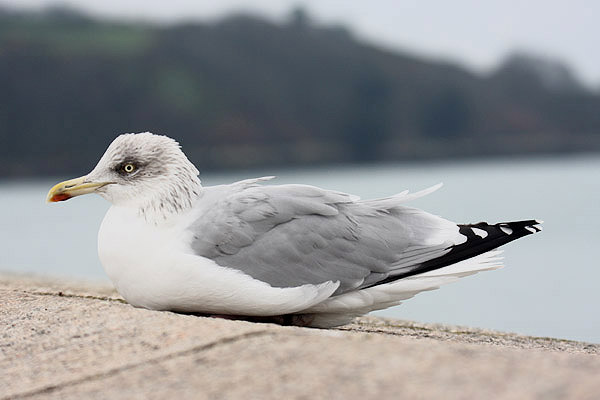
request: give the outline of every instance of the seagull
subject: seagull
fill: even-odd
[[[468,275],[501,267],[498,247],[519,238],[540,231],[541,221],[533,220],[499,223],[458,224],[404,204],[438,189],[442,184],[414,193],[404,192],[384,198],[364,200],[349,194],[301,184],[264,185],[271,177],[244,180],[226,185],[202,186],[196,168],[187,158],[176,141],[166,136],[146,132],[122,134],[112,142],[93,170],[85,176],[59,183],[48,192],[47,202],[57,202],[94,192],[112,203],[101,224],[98,236],[98,254],[105,271],[122,297],[134,307],[317,327],[331,327],[346,324],[359,315],[397,305],[420,292],[434,289]]]

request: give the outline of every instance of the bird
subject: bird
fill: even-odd
[[[178,142],[166,136],[145,132],[121,134],[114,139],[91,172],[84,176],[59,183],[50,189],[46,202],[57,202],[94,192],[112,203],[101,224],[98,235],[98,256],[105,271],[119,293],[129,304],[140,308],[323,328],[343,325],[364,314],[397,305],[420,292],[434,289],[468,275],[502,267],[499,246],[540,231],[542,221],[532,220],[497,223],[458,224],[405,204],[439,189],[441,184],[415,193],[403,192],[383,198],[363,200],[354,195],[303,184],[273,185],[265,182],[275,178],[270,176],[214,186],[202,186],[197,168],[187,159]]]

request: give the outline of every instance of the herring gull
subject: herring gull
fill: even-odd
[[[101,225],[98,236],[98,254],[104,269],[123,298],[134,306],[157,310],[227,316],[319,327],[329,327],[344,324],[362,314],[396,305],[422,291],[431,290],[462,277],[501,266],[498,247],[518,238],[540,231],[538,220],[498,223],[457,224],[418,209],[405,206],[406,202],[433,192],[440,185],[412,194],[407,191],[385,198],[366,200],[344,193],[299,184],[263,185],[270,177],[246,180],[226,185],[203,187],[198,177],[199,172],[184,154],[175,139],[147,133],[119,135],[110,145],[94,169],[85,176],[57,184],[49,192],[47,201],[55,202],[94,192],[112,203]]]

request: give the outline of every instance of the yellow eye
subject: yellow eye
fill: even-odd
[[[135,171],[136,168],[134,164],[128,163],[129,164],[125,164],[122,168],[123,171],[127,173],[131,173]]]

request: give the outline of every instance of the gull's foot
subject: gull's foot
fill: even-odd
[[[314,315],[310,314],[286,314],[286,315],[266,317],[250,317],[253,318],[259,318],[253,322],[261,322],[274,323],[279,325],[288,326],[294,326],[305,327],[310,326],[314,319]]]
[[[314,314],[289,314],[277,316],[246,316],[222,314],[212,314],[192,313],[192,315],[231,320],[240,320],[259,323],[272,323],[284,326],[292,326],[305,327],[310,326],[314,319]]]

